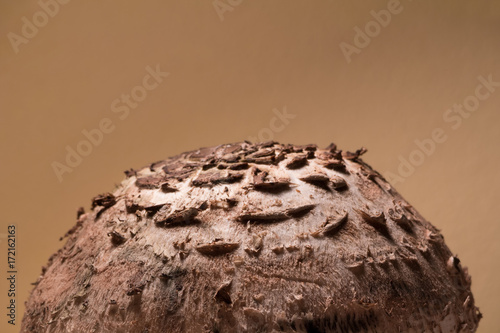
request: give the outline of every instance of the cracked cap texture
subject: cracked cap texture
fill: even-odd
[[[125,171],[127,177],[113,193],[106,193],[93,198],[91,212],[79,211],[76,225],[68,231],[65,245],[49,259],[28,300],[21,332],[351,332],[475,332],[480,316],[470,290],[470,276],[447,247],[439,231],[427,221],[378,173],[359,158],[366,150],[342,152],[333,144],[324,149],[311,145],[300,146],[271,142],[256,144],[245,142],[198,149],[158,162],[141,169]]]

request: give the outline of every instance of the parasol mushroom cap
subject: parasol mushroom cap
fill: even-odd
[[[197,149],[126,173],[127,177],[114,192],[94,197],[90,213],[79,210],[77,224],[66,234],[67,240],[63,248],[53,255],[37,281],[28,301],[21,332],[351,332],[475,332],[480,316],[469,287],[471,281],[466,269],[447,247],[440,233],[397,193],[391,185],[359,157],[367,150],[361,149],[353,153],[340,151],[334,144],[322,150],[313,145],[300,146],[271,142],[256,144],[244,142]]]

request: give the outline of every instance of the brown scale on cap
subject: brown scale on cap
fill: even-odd
[[[304,154],[299,154],[301,155],[294,156],[291,160],[286,163],[286,167],[289,169],[297,169],[302,167],[306,165],[308,157]]]
[[[224,302],[228,304],[231,304],[232,302],[230,294],[230,290],[232,282],[232,279],[231,281],[225,282],[218,288],[214,296],[216,300]]]
[[[244,174],[240,172],[216,171],[208,171],[199,174],[192,182],[192,185],[200,187],[203,186],[209,186],[209,187],[221,184],[229,184],[234,183],[239,181],[243,178]]]
[[[304,176],[300,178],[300,180],[313,184],[322,184],[327,183],[331,180],[330,179],[325,173],[321,173],[317,172],[318,173],[311,173]]]
[[[220,255],[232,252],[236,250],[239,246],[239,243],[235,243],[225,242],[220,240],[216,240],[216,241],[210,243],[204,244],[200,244],[196,246],[196,250],[201,253],[207,255]]]
[[[412,227],[412,224],[406,213],[402,207],[398,204],[396,204],[393,208],[389,208],[387,211],[387,216],[397,223],[400,227],[410,231]]]
[[[112,206],[116,203],[116,199],[114,195],[110,193],[107,193],[96,196],[93,200],[92,203],[92,207],[93,209],[98,206],[101,206],[105,208],[108,208]]]
[[[157,226],[165,226],[167,227],[183,225],[192,224],[195,222],[195,218],[198,214],[198,209],[194,208],[186,208],[175,210],[171,212],[166,212],[170,209],[166,204],[156,213],[154,217],[154,221]]]
[[[136,179],[135,185],[140,188],[149,189],[155,189],[160,188],[161,184],[165,182],[165,176],[161,175],[148,175],[150,176],[141,177]]]
[[[108,233],[108,236],[110,236],[112,243],[116,245],[120,245],[124,243],[126,240],[126,238],[122,235],[116,231],[110,231],[112,232]]]
[[[321,231],[324,235],[330,235],[330,236],[338,232],[344,225],[347,222],[348,218],[348,214],[349,213],[345,212],[344,213],[337,215],[338,216],[328,218]]]
[[[345,189],[347,186],[345,179],[340,176],[333,176],[330,180],[334,189],[339,190]]]
[[[253,182],[252,184],[254,189],[262,191],[279,191],[288,189],[290,185],[290,179],[286,176],[269,175],[269,172],[265,171],[255,168],[253,171]]]
[[[79,210],[77,224],[65,235],[67,244],[49,259],[27,302],[21,332],[249,332],[406,332],[410,331],[475,332],[481,315],[475,306],[467,270],[447,247],[441,234],[398,194],[384,178],[360,159],[367,150],[363,148],[354,152],[340,151],[334,143],[322,150],[314,145],[294,145],[271,142],[256,144],[243,142],[199,149],[181,154],[126,173],[127,177],[113,193],[107,193],[94,198],[90,213]]]

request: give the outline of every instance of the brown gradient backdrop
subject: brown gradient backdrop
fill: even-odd
[[[6,238],[1,239],[0,332],[18,332],[24,308],[23,304],[48,257],[63,244],[57,240],[75,223],[77,207],[89,208],[92,196],[110,190],[125,177],[122,171],[198,147],[244,140],[269,126],[275,108],[297,116],[273,139],[297,144],[316,143],[323,147],[332,141],[344,149],[369,148],[363,159],[384,174],[397,171],[400,156],[407,158],[416,147],[413,140],[429,138],[433,128],[443,128],[449,138],[403,183],[396,184],[397,189],[428,219],[442,230],[448,244],[470,270],[477,303],[484,315],[479,332],[500,332],[500,286],[498,282],[500,249],[499,195],[500,87],[455,131],[442,119],[445,110],[474,92],[479,74],[500,81],[500,3],[496,1],[401,1],[403,9],[348,65],[338,43],[353,43],[355,26],[363,27],[372,18],[369,11],[387,9],[387,1],[244,1],[220,19],[211,1],[70,1],[16,54],[6,36],[10,31],[20,35],[23,15],[30,19],[40,8],[35,0],[21,2],[2,1],[0,6],[1,212],[1,233],[5,233],[8,224],[18,224],[18,327],[12,328],[6,324]],[[116,128],[60,183],[50,165],[54,161],[64,162],[66,145],[74,147],[83,139],[82,130],[96,128],[101,119],[110,117]],[[146,66],[158,65],[171,74],[123,121],[110,109],[111,102],[142,82]]]

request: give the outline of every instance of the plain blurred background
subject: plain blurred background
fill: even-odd
[[[200,147],[245,140],[275,140],[286,143],[327,145],[332,142],[349,151],[365,145],[369,151],[363,159],[389,178],[406,199],[442,231],[451,250],[469,267],[476,302],[484,316],[478,332],[500,332],[500,286],[498,282],[500,249],[499,192],[500,126],[500,1],[287,1],[283,0],[149,1],[1,1],[0,6],[0,91],[1,139],[0,304],[1,332],[18,332],[29,291],[51,254],[63,245],[58,239],[75,224],[77,207],[89,208],[92,196],[110,190],[125,177],[122,171]],[[10,223],[17,225],[17,327],[7,325],[7,227]],[[79,156],[65,160],[73,149]],[[84,135],[94,135],[92,144]]]

